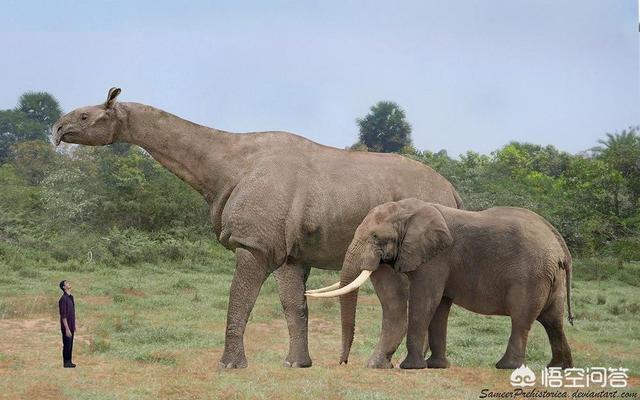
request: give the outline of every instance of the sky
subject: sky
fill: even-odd
[[[640,123],[638,0],[600,0],[306,1],[57,1],[1,0],[0,5],[0,109],[13,108],[22,92],[31,90],[51,92],[66,110],[103,102],[110,86],[122,87],[121,100],[148,104],[201,124],[235,132],[278,130],[293,132],[323,144],[343,148],[357,142],[358,128],[354,119],[366,115],[372,105],[381,100],[395,101],[404,109],[413,128],[413,142],[417,149],[435,151],[446,149],[453,157],[471,150],[486,154],[514,140],[554,146],[574,154],[595,146],[601,137]]]

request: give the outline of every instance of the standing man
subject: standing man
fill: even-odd
[[[72,354],[74,333],[76,329],[75,322],[75,308],[74,299],[70,292],[71,288],[70,281],[62,280],[59,285],[63,293],[59,301],[59,308],[61,329],[63,344],[63,352],[64,368],[74,368],[77,366],[72,363]]]

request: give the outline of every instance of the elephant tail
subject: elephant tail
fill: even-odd
[[[572,257],[567,245],[562,236],[554,226],[545,219],[541,218],[553,233],[557,240],[557,241],[561,248],[564,256],[558,261],[558,267],[565,270],[566,295],[568,314],[568,320],[571,325],[574,325],[574,317],[571,300],[572,294]]]
[[[568,311],[568,320],[571,325],[574,325],[574,315],[572,309],[572,304],[571,299],[572,291],[571,287],[572,281],[572,261],[569,255],[569,258],[561,261],[561,268],[565,269],[566,285],[566,295]]]
[[[456,189],[455,189],[452,184],[452,191],[456,204],[456,208],[462,210],[464,210],[464,206],[463,201]]]

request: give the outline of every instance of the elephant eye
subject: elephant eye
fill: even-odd
[[[81,119],[83,120],[86,120],[88,118],[88,114],[84,113],[81,115]]]

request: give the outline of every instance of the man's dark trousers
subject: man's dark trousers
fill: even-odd
[[[65,363],[70,363],[72,360],[72,352],[73,346],[74,334],[73,332],[71,337],[67,337],[65,333],[63,331],[62,335],[63,343],[63,359]]]

